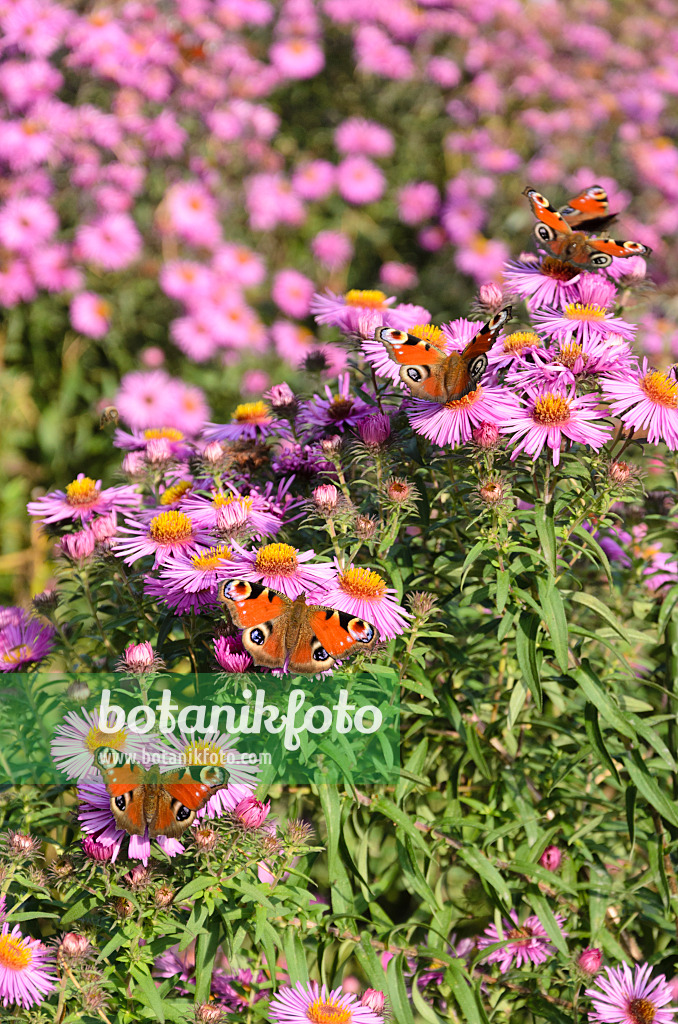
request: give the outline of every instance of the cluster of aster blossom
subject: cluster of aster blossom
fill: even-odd
[[[374,216],[397,227],[420,258],[444,260],[479,283],[500,275],[507,244],[492,238],[490,216],[499,196],[518,195],[516,172],[537,183],[577,189],[597,179],[610,193],[613,210],[624,206],[632,194],[643,198],[625,224],[632,236],[653,247],[660,267],[670,265],[676,220],[678,155],[671,143],[671,102],[678,86],[673,40],[665,25],[675,11],[673,0],[644,4],[642,18],[629,2],[624,17],[610,0],[572,6],[559,0],[547,24],[524,13],[518,0],[493,0],[479,7],[465,0],[449,8],[391,0],[376,3],[248,0],[182,0],[162,5],[132,1],[80,11],[51,0],[9,0],[0,13],[4,60],[0,72],[0,148],[5,175],[0,213],[0,303],[9,308],[46,292],[64,297],[74,330],[98,339],[120,323],[120,276],[150,281],[164,300],[173,344],[195,361],[232,359],[272,342],[284,359],[310,345],[306,319],[314,285],[343,281],[357,241]],[[371,117],[370,98],[392,80],[411,82],[427,115],[429,163],[409,160],[410,120],[397,103],[380,105],[385,124]],[[311,98],[302,82],[318,84],[318,95],[345,94],[345,71],[357,80],[354,114],[332,112],[300,142],[297,129]],[[417,271],[390,249],[378,255],[383,286],[403,291],[417,285]],[[649,313],[647,342],[654,350],[670,343],[660,310]],[[348,66],[327,57],[327,47],[345,38]],[[337,216],[347,204],[367,219]],[[599,164],[595,174],[582,165],[594,152]],[[628,190],[614,180],[619,161]],[[303,269],[290,253],[308,252]],[[413,105],[411,125],[420,123],[419,106]],[[438,170],[444,159],[450,170],[442,181]],[[337,124],[330,143],[324,123]],[[278,316],[269,323],[270,298]]]
[[[54,628],[17,606],[0,607],[0,671],[6,672],[17,671],[28,665],[42,661],[51,651],[53,647]]]

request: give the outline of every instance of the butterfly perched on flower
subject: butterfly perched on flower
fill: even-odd
[[[573,228],[586,229],[603,226],[611,219],[608,210],[607,193],[599,186],[592,186],[575,197],[559,210],[555,209],[546,197],[534,189],[527,186],[523,192],[530,202],[532,210],[538,221],[534,228],[534,234],[537,240],[545,245],[555,257],[565,262],[591,270],[611,265],[613,257],[626,258],[637,255],[650,255],[651,249],[639,242],[593,237]]]
[[[133,835],[145,836],[147,829],[150,839],[160,835],[177,838],[194,822],[197,813],[216,792],[228,784],[229,774],[223,767],[212,765],[185,765],[176,770],[161,772],[156,764],[148,771],[115,748],[98,747],[94,755],[94,763],[102,774],[110,800],[110,808],[118,827]]]
[[[285,595],[257,583],[240,580],[230,580],[221,585],[219,595],[228,610],[235,625],[242,630],[242,643],[253,659],[256,665],[310,675],[325,671],[357,650],[372,650],[377,640],[377,632],[374,626],[346,612],[315,605],[307,605],[304,593],[292,600]]]
[[[397,329],[381,327],[376,330],[374,338],[385,346],[391,358],[400,365],[400,378],[408,387],[414,397],[442,404],[459,400],[471,392],[475,391],[488,364],[487,355],[499,332],[512,316],[512,307],[506,307],[485,324],[461,352],[446,353],[431,342]]]

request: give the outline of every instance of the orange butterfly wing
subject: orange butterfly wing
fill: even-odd
[[[568,200],[567,204],[559,209],[559,213],[571,228],[582,228],[589,230],[602,228],[614,220],[616,215],[610,215],[607,193],[600,185],[593,185],[584,190],[576,196]]]
[[[313,674],[330,669],[336,660],[342,660],[359,649],[371,650],[377,642],[377,633],[375,627],[361,619],[346,612],[317,606],[306,606],[297,641],[290,652],[289,667],[291,671],[306,674]]]
[[[282,668],[288,653],[286,638],[288,623],[293,605],[289,598],[258,583],[239,580],[230,580],[220,586],[220,598],[226,606],[235,625],[243,630],[241,637],[244,646],[257,665],[272,668]]]
[[[552,205],[547,198],[534,189],[527,187],[522,193],[528,198],[533,212],[538,221],[534,229],[534,233],[538,240],[548,243],[554,241],[558,235],[567,235],[572,233],[572,229],[565,219]]]
[[[625,258],[637,255],[648,255],[652,252],[651,248],[644,245],[638,242],[626,240],[617,240],[597,238],[588,238],[588,244],[596,250],[607,255],[618,258]]]
[[[446,402],[457,401],[476,390],[488,363],[486,354],[492,346],[498,333],[512,316],[512,307],[507,307],[498,313],[487,323],[480,330],[462,352],[451,356],[445,381],[447,397]]]

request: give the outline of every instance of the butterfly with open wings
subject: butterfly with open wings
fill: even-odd
[[[588,235],[583,231],[604,226],[613,218],[609,215],[607,195],[604,189],[596,185],[583,191],[558,210],[541,193],[530,187],[524,188],[523,195],[527,196],[538,222],[533,229],[537,240],[545,245],[556,258],[568,263],[591,270],[609,266],[614,258],[626,258],[637,255],[650,255],[651,249],[639,242],[601,238]]]
[[[346,612],[317,605],[306,605],[304,593],[293,601],[284,595],[259,584],[242,580],[230,580],[221,585],[219,595],[236,626],[242,630],[242,643],[258,666],[310,675],[326,671],[338,660],[342,660],[359,650],[370,651],[377,642],[377,632],[374,626]]]
[[[390,357],[400,365],[400,379],[407,385],[413,397],[441,404],[459,400],[476,389],[488,364],[487,353],[496,339],[498,332],[512,318],[512,309],[508,306],[488,321],[461,352],[446,353],[432,343],[397,329],[381,327],[376,330],[374,338],[384,345]]]
[[[100,747],[94,753],[94,764],[102,774],[110,800],[110,808],[118,827],[132,835],[165,836],[177,839],[194,821],[198,812],[214,794],[228,784],[229,774],[222,766],[190,765],[161,773],[156,765],[148,771],[114,748]]]

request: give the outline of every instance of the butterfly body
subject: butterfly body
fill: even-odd
[[[230,580],[220,587],[220,598],[227,608],[235,625],[242,630],[242,643],[258,666],[284,669],[303,674],[315,674],[331,668],[335,661],[344,658],[360,649],[371,650],[377,641],[377,634],[374,626],[346,612],[306,603],[304,593],[293,600],[260,584],[241,580]]]
[[[571,264],[591,270],[611,265],[613,257],[626,258],[636,255],[650,255],[651,249],[639,242],[593,237],[580,230],[575,232],[574,227],[591,227],[600,222],[601,216],[605,221],[611,219],[607,213],[607,195],[600,186],[593,186],[569,201],[560,211],[555,209],[545,196],[528,186],[523,193],[529,199],[534,215],[538,218],[533,232],[537,240],[545,245],[555,257]]]
[[[149,772],[140,765],[131,762],[117,751],[101,747],[95,753],[95,764],[102,773],[110,799],[110,808],[118,826],[132,835],[145,835],[147,831],[150,839],[161,835],[177,838],[194,822],[197,813],[217,791],[227,785],[229,775],[222,767],[193,765],[162,773],[156,765]]]
[[[492,318],[461,352],[446,353],[430,342],[396,329],[381,327],[375,333],[375,338],[385,346],[391,358],[400,365],[400,378],[408,387],[414,397],[443,404],[459,400],[476,389],[487,366],[487,352],[494,342],[499,331],[512,316],[511,308],[507,307]]]

